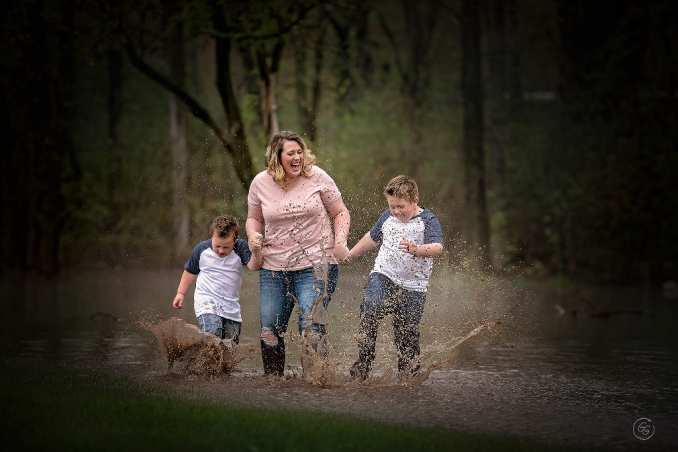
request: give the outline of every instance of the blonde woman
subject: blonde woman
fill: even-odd
[[[247,229],[248,237],[255,237],[257,233],[264,233],[262,269],[260,273],[260,309],[262,358],[265,374],[282,375],[285,363],[285,346],[283,338],[295,303],[298,303],[299,331],[316,347],[326,333],[324,324],[313,322],[310,317],[311,309],[316,301],[327,307],[338,280],[338,262],[347,262],[350,257],[346,243],[350,225],[350,217],[337,186],[329,175],[315,164],[315,158],[299,135],[284,130],[272,137],[266,150],[267,168],[255,177],[249,189]]]

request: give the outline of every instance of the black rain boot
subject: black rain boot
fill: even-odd
[[[280,338],[278,345],[274,347],[268,346],[262,339],[261,344],[261,349],[264,371],[266,375],[270,375],[283,376],[285,361],[285,345]]]

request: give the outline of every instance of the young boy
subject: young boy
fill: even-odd
[[[213,334],[222,339],[229,339],[238,344],[242,321],[239,302],[239,294],[245,265],[251,270],[260,270],[263,259],[261,248],[263,237],[259,234],[252,238],[253,250],[249,248],[247,241],[238,238],[239,226],[236,219],[228,214],[215,218],[210,228],[212,238],[197,244],[186,265],[173,304],[174,309],[181,309],[185,294],[191,285],[196,282],[194,301],[195,312],[202,331]]]
[[[350,367],[351,378],[363,380],[367,378],[375,357],[376,340],[379,323],[388,313],[393,315],[394,338],[398,353],[398,368],[400,372],[414,374],[419,370],[418,357],[420,353],[419,338],[419,324],[423,313],[428,282],[432,269],[433,257],[440,255],[443,248],[442,231],[437,217],[426,209],[418,206],[418,188],[416,182],[410,177],[402,175],[391,179],[383,191],[390,209],[384,212],[371,230],[350,251],[350,262],[381,243],[374,266],[368,278],[361,308],[361,315],[358,338],[359,352],[358,360]]]

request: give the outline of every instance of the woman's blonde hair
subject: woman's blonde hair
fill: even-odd
[[[303,162],[301,170],[301,174],[305,177],[310,177],[310,167],[316,163],[316,158],[307,147],[303,139],[297,134],[287,131],[282,131],[272,136],[266,150],[266,157],[268,165],[266,169],[275,181],[281,188],[286,189],[287,183],[285,179],[285,172],[281,162],[281,155],[284,143],[287,141],[295,141],[301,146],[303,153]]]

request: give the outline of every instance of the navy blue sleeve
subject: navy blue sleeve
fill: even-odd
[[[250,260],[252,255],[248,245],[248,242],[242,239],[238,239],[234,247],[234,251],[241,259],[242,265],[246,266]]]
[[[370,236],[373,241],[378,243],[382,241],[382,227],[384,223],[388,218],[392,216],[392,214],[388,208],[380,217],[377,222],[370,231]]]
[[[201,255],[204,250],[212,247],[212,243],[211,239],[198,244],[194,249],[189,259],[183,268],[188,272],[195,275],[199,274],[200,270],[199,264]]]
[[[425,224],[424,235],[424,244],[437,243],[444,245],[441,227],[437,216],[433,214],[428,210],[424,215],[422,215]]]

